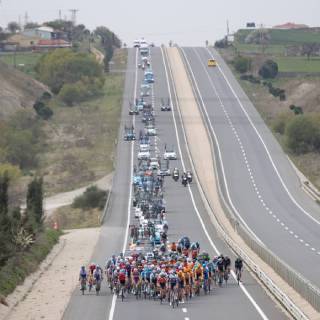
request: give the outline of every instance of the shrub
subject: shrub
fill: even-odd
[[[85,192],[80,196],[76,198],[75,199],[72,205],[75,208],[88,209],[92,208],[96,208],[103,209],[106,201],[108,192],[99,189],[95,186],[92,186],[87,188]]]
[[[59,94],[59,98],[65,103],[69,106],[71,106],[75,103],[80,102],[83,96],[82,97],[82,93],[81,89],[78,84],[65,84],[61,90]]]
[[[285,134],[286,126],[288,122],[292,117],[293,116],[289,113],[282,113],[275,119],[272,125],[272,127],[275,132],[280,134],[283,135]]]
[[[35,110],[38,116],[44,120],[47,120],[51,118],[53,114],[53,111],[47,106],[46,106],[44,102],[40,101],[36,101],[33,107]]]
[[[272,79],[276,77],[278,73],[278,67],[277,63],[272,60],[267,60],[261,67],[259,71],[259,74],[262,78],[267,79]]]
[[[238,56],[233,60],[233,64],[237,72],[238,71],[240,73],[244,73],[248,72],[251,68],[251,65],[252,61],[250,58],[242,56]]]
[[[294,105],[290,105],[289,108],[289,109],[293,111],[295,115],[301,115],[303,114],[303,110],[302,107]]]
[[[254,84],[259,84],[261,83],[260,79],[257,78],[250,74],[251,75],[241,75],[240,78],[241,80],[245,80],[250,82]]]
[[[292,118],[287,125],[285,130],[286,134],[288,148],[293,152],[297,154],[301,154],[313,151],[319,151],[320,143],[320,134],[319,119],[314,119],[310,116],[302,115],[301,116]]]

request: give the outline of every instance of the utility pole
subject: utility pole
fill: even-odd
[[[60,8],[59,13],[59,21],[63,20],[62,19],[62,13]]]
[[[29,20],[28,12],[25,12],[24,21],[24,26],[26,26]]]
[[[74,26],[76,25],[77,12],[80,10],[77,9],[72,9],[68,10],[71,12],[71,20]]]
[[[230,33],[229,26],[229,20],[227,20],[227,37],[228,37]]]

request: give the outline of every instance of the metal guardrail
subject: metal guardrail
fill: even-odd
[[[315,287],[306,279],[295,271],[269,250],[257,242],[249,232],[238,220],[229,206],[221,189],[221,184],[219,179],[218,166],[219,162],[216,158],[216,153],[217,147],[211,136],[207,123],[204,118],[202,108],[200,107],[201,114],[208,134],[211,146],[212,158],[214,161],[214,169],[217,182],[219,197],[226,216],[234,229],[242,238],[251,249],[264,261],[270,266],[292,287],[318,311],[320,311],[320,293],[319,289]],[[187,149],[200,193],[208,209],[211,213],[213,223],[217,230],[235,253],[241,256],[246,265],[251,269],[260,280],[295,319],[308,319],[306,316],[292,301],[261,269],[229,236],[224,229],[222,224],[218,221],[201,185],[187,144]],[[194,87],[194,83],[189,71],[187,73],[196,97],[199,97]],[[183,53],[179,47],[180,53],[187,71],[188,69]],[[185,132],[183,118],[181,121],[184,133]]]

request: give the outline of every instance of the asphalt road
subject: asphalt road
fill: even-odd
[[[301,190],[297,176],[282,149],[253,106],[220,56],[214,50],[210,51],[205,48],[182,48],[194,76],[204,103],[204,108],[208,115],[207,123],[211,125],[219,144],[228,189],[232,203],[243,220],[257,237],[270,249],[287,263],[320,288],[320,269],[316,267],[320,261],[320,207]],[[213,55],[217,59],[219,67],[215,68],[207,68],[207,61]]]
[[[214,316],[220,319],[286,319],[287,317],[270,297],[265,292],[246,270],[243,276],[244,287],[239,287],[232,278],[227,287],[218,288],[210,295],[192,299],[192,301],[182,305],[174,311],[166,305],[162,305],[157,301],[137,301],[134,297],[130,297],[123,302],[113,298],[105,284],[103,285],[101,295],[97,297],[93,294],[81,295],[78,289],[74,292],[63,319],[147,319],[151,317],[155,319],[180,319],[210,318]],[[122,250],[127,222],[128,210],[128,200],[130,193],[130,172],[131,152],[130,143],[123,141],[123,133],[124,125],[132,122],[132,117],[128,116],[128,104],[134,98],[135,78],[135,49],[129,49],[125,89],[117,156],[117,163],[110,209],[105,219],[100,238],[93,256],[94,261],[103,265],[106,258]],[[199,215],[218,251],[228,255],[234,260],[234,256],[217,235],[203,206],[196,184],[192,183],[190,188],[184,188],[180,182],[175,182],[168,176],[165,181],[165,198],[167,205],[167,219],[169,223],[169,240],[176,240],[184,235],[188,235],[192,240],[200,242],[202,249],[208,251],[211,256],[217,254],[204,232],[195,208],[197,208]],[[156,126],[158,130],[158,138],[152,138],[154,151],[156,146],[160,153],[164,152],[164,145],[173,146],[178,154],[178,143],[176,133],[178,133],[182,153],[177,161],[170,161],[170,167],[182,168],[181,155],[187,169],[191,167],[187,158],[185,144],[182,133],[181,122],[174,106],[174,114],[178,131],[175,131],[172,112],[160,112],[160,99],[169,97],[168,85],[161,48],[152,48],[152,67],[155,74],[155,81],[152,100],[154,101],[156,116]],[[138,115],[135,120],[136,133],[144,127]],[[144,73],[138,70],[138,90]],[[137,147],[135,145],[134,159],[136,159]],[[130,221],[135,220],[131,212]],[[170,88],[173,93],[172,83],[170,83]],[[190,199],[192,194],[194,202]]]

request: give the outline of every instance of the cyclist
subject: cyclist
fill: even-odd
[[[227,256],[225,256],[224,259],[224,264],[225,272],[226,270],[229,274],[230,273],[231,263],[231,261],[229,257]]]
[[[125,291],[125,287],[127,278],[126,271],[125,269],[120,269],[118,276],[118,281],[119,279],[120,288],[118,288],[123,290],[123,292]],[[120,293],[120,290],[119,291]]]
[[[169,300],[171,305],[171,299],[170,299],[172,294],[174,294],[174,290],[177,288],[178,280],[177,274],[176,274],[174,270],[171,270],[169,276],[168,283],[169,281]]]
[[[179,267],[177,275],[178,277],[178,287],[179,293],[178,291],[179,302],[180,300],[183,304],[184,303],[183,298],[184,294],[185,294],[184,290],[185,286],[185,275],[182,267]]]
[[[136,268],[134,268],[132,272],[132,281],[134,292],[134,294],[138,294],[138,290],[140,283],[140,273],[138,269]]]
[[[237,279],[239,279],[239,283],[241,281],[241,277],[242,273],[243,262],[241,258],[239,256],[235,261],[235,270],[237,275]],[[238,275],[239,273],[239,277]]]
[[[198,262],[196,262],[194,266],[194,272],[193,277],[195,284],[195,294],[200,294],[200,290],[201,282],[203,278],[203,269],[200,263]]]
[[[204,288],[205,292],[210,291],[210,274],[209,269],[207,263],[203,263],[203,272]]]
[[[177,250],[177,246],[175,242],[172,242],[170,248],[170,249],[172,252],[176,252]]]
[[[158,285],[159,283],[160,291],[160,296],[161,302],[166,296],[166,290],[167,278],[167,274],[163,271],[161,271],[157,279]]]
[[[85,267],[86,266],[81,266],[80,272],[79,274],[80,290],[85,290],[86,286],[87,278],[87,273]]]
[[[96,264],[94,262],[91,262],[90,266],[89,264],[89,272],[93,275],[94,272],[96,268]]]
[[[223,256],[219,256],[221,257],[218,257],[216,265],[217,265],[218,276],[218,280],[220,286],[221,285],[223,281],[223,277],[225,269],[224,260]]]

